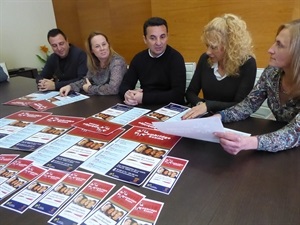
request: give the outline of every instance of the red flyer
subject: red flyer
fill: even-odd
[[[153,225],[155,225],[159,215],[161,211],[164,204],[164,203],[152,200],[145,198],[134,208],[122,222],[121,225],[134,224]]]
[[[22,106],[28,106],[29,104],[34,102],[34,100],[24,99],[13,99],[15,100],[11,100],[5,103],[2,103],[7,105]]]
[[[89,98],[89,96],[85,95],[75,92],[71,93],[69,93],[68,96],[60,96],[59,92],[57,95],[56,95],[50,98],[40,100],[28,103],[28,105],[38,111],[45,111],[49,109],[64,105],[73,103],[79,101]]]
[[[60,94],[59,93],[58,91],[48,91],[46,92],[35,92],[21,97],[16,99],[14,99],[3,104],[9,105],[22,106],[29,106],[30,103],[33,103],[40,100],[51,98]]]
[[[71,127],[76,123],[85,119],[86,118],[80,117],[65,116],[57,115],[52,115],[45,117],[35,123],[35,124],[40,125],[44,125],[54,127],[66,128],[67,129]]]
[[[5,182],[0,185],[0,199],[2,199],[12,193],[24,186],[38,177],[47,171],[45,168],[31,164],[17,174],[12,177]],[[7,203],[10,204],[12,203]]]
[[[1,169],[5,166],[12,162],[14,160],[20,155],[18,154],[1,154],[0,157],[0,169]]]
[[[146,116],[142,116],[137,119],[129,123],[129,125],[134,126],[148,128],[153,129],[157,129],[153,126],[152,122],[157,122],[160,120],[156,119],[155,119],[151,117]]]
[[[38,111],[45,111],[49,109],[57,107],[57,106],[52,103],[52,102],[45,100],[39,100],[41,101],[37,101],[29,102],[28,105],[34,109]]]
[[[103,120],[122,125],[125,125],[139,117],[150,111],[149,109],[145,109],[137,107],[130,106],[123,104],[119,103],[107,109],[93,115],[91,116],[98,119]]]
[[[74,171],[70,173],[62,180],[56,185],[44,196],[32,205],[31,208],[32,209],[45,214],[52,216],[59,210],[59,208],[63,206],[63,204],[73,197],[78,191],[93,175],[94,174],[78,171]]]
[[[106,135],[108,135],[118,129],[122,127],[123,125],[118,124],[109,122],[104,120],[101,120],[91,117],[88,118],[75,124],[75,126],[83,129],[90,130],[90,131]]]
[[[71,93],[67,96],[60,96],[59,91],[47,91],[45,92],[35,92],[21,97],[16,99],[11,100],[3,104],[9,105],[20,106],[29,106],[33,108],[38,111],[43,111],[56,107],[64,105],[69,104],[89,98],[89,96],[78,93],[77,92]]]
[[[93,179],[90,183],[85,186],[65,207],[48,221],[49,223],[54,224],[60,225],[65,224],[77,224],[85,218],[92,210],[96,208],[115,186],[115,184],[110,183],[97,179]]]
[[[60,154],[56,155],[48,161],[46,161],[43,165],[50,168],[53,168],[69,172],[76,169],[84,162],[93,155],[102,150],[110,141],[114,139],[124,131],[124,129],[118,129],[109,135],[104,135],[86,130],[77,127],[67,132],[68,133],[59,139],[59,143],[64,143],[62,147],[67,147],[65,146],[70,145],[70,147],[66,149]],[[49,151],[48,147],[43,150],[39,148],[39,157],[38,161],[41,162],[41,160],[45,161],[47,159],[44,155],[50,156],[48,152]],[[52,147],[56,145],[52,143]],[[59,146],[56,150],[59,150]]]
[[[147,128],[156,129],[151,122],[177,121],[180,121],[182,116],[183,115],[190,109],[189,107],[173,103],[170,103],[167,105],[140,117],[130,123],[130,125],[135,126],[143,127]]]
[[[136,185],[141,185],[162,160],[167,155],[180,139],[182,137],[162,133],[157,130],[139,127],[132,127],[112,142],[90,158],[81,165],[81,168],[119,180]]]
[[[19,213],[23,213],[28,209],[31,204],[44,194],[53,186],[57,184],[66,174],[65,172],[57,170],[49,169],[49,170],[37,179],[32,182],[25,188],[20,191],[13,196],[4,203],[1,205],[4,207],[10,209]]]
[[[0,184],[1,184],[18,173],[25,168],[31,164],[32,164],[33,161],[31,160],[20,158],[14,161],[6,166],[7,167],[3,167],[0,171]]]
[[[6,117],[0,119],[0,147],[5,148],[9,148],[15,144],[19,141],[22,140],[22,136],[27,134],[28,133],[23,131],[26,129],[30,130],[30,125],[31,125],[41,119],[49,115],[51,115],[51,113],[45,113],[30,111],[20,111],[18,112],[10,115]]]
[[[82,225],[93,224],[110,225],[114,225],[121,221],[130,211],[134,209],[145,196],[144,195],[133,190],[123,186],[118,191],[102,204],[98,208],[92,212],[91,216],[90,216],[81,223]]]
[[[32,111],[22,110],[7,116],[4,118],[8,119],[20,121],[33,122],[35,122],[45,117],[46,116],[53,114],[49,112],[38,112]]]
[[[157,167],[155,171],[151,176],[145,183],[143,187],[162,193],[167,194],[169,194],[185,168],[188,162],[189,161],[184,159],[168,156],[163,160],[163,161],[160,166]]]
[[[90,130],[83,129],[81,128],[75,127],[75,128],[69,131],[68,132],[69,135],[72,135],[88,139],[93,139],[95,140],[104,142],[104,144],[113,140],[114,139],[123,132],[124,132],[124,130],[123,128],[117,129],[113,132],[108,135],[102,135],[98,133],[90,131]],[[88,146],[90,145],[86,145],[84,146]]]
[[[76,123],[84,119],[85,118],[79,117],[75,117],[54,115],[50,115],[43,118],[36,122],[30,126],[26,127],[20,132],[15,133],[10,135],[6,137],[0,141],[0,147],[4,147],[26,151],[34,151],[44,145],[63,134],[68,130]],[[9,139],[10,141],[5,140]]]
[[[121,136],[124,139],[131,140],[140,143],[148,144],[154,146],[170,149],[175,146],[175,144],[179,141],[181,137],[162,133],[159,131],[145,128],[137,127],[133,127]]]

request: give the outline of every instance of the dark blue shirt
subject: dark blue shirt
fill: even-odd
[[[46,63],[40,75],[41,78],[54,79],[55,83],[55,90],[59,90],[62,87],[73,82],[77,81],[81,79],[86,75],[88,70],[87,67],[87,58],[86,53],[82,50],[70,44],[69,52],[66,58],[61,58],[55,53],[51,54]]]

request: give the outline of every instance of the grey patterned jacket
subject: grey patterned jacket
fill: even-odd
[[[76,82],[70,84],[72,90],[76,92],[79,92],[82,88],[86,81],[86,78],[88,78],[92,84],[89,88],[87,94],[92,95],[114,95],[118,94],[119,90],[119,87],[122,81],[124,75],[127,70],[127,65],[124,59],[124,58],[117,54],[114,54],[109,65],[109,66],[104,69],[99,69],[96,74],[92,74],[89,70],[87,74],[83,79]]]
[[[270,66],[265,69],[256,85],[246,98],[243,101],[236,105],[220,112],[223,122],[229,122],[242,120],[248,117],[259,108],[266,99],[269,107],[271,110],[277,121],[281,121],[288,122],[288,124],[279,130],[266,134],[258,135],[258,150],[262,150],[275,152],[296,147],[300,145],[300,99],[291,99],[285,104],[281,105],[279,96],[280,88],[280,82],[282,74],[282,70]]]

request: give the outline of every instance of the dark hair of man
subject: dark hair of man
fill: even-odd
[[[61,34],[65,39],[66,41],[67,39],[67,38],[63,31],[59,30],[61,29],[55,28],[53,29],[52,29],[48,32],[47,36],[47,40],[49,40],[50,37],[54,37],[58,35],[59,34]]]
[[[168,33],[168,26],[166,20],[162,18],[158,17],[152,17],[147,20],[146,20],[144,24],[143,29],[144,36],[148,35],[147,34],[147,27],[152,26],[160,26],[165,25],[167,31]]]

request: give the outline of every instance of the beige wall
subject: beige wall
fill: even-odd
[[[40,69],[43,65],[36,56],[36,54],[42,55],[40,49],[40,45],[46,45],[50,48],[47,39],[47,32],[56,26],[55,17],[52,4],[52,0],[35,1],[29,0],[0,0],[0,62],[5,62],[8,70],[9,69],[24,67],[30,67]]]
[[[201,53],[205,51],[205,47],[200,41],[200,36],[204,25],[216,16],[226,13],[233,13],[242,17],[246,22],[254,40],[255,53],[257,58],[258,67],[265,67],[268,62],[268,55],[267,50],[273,42],[277,28],[280,24],[300,17],[300,0],[220,0],[110,0],[52,0],[57,24],[62,29],[66,32],[71,42],[82,47],[87,36],[92,30],[98,30],[107,34],[115,50],[125,57],[126,61],[129,63],[134,55],[139,51],[145,48],[142,38],[142,26],[144,21],[151,16],[159,16],[164,18],[168,21],[169,27],[169,44],[181,52],[186,61],[197,61]]]

